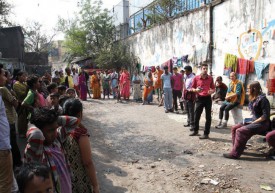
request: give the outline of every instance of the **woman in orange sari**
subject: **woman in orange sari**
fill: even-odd
[[[97,75],[96,71],[94,71],[92,76],[91,79],[91,87],[93,94],[93,99],[100,99],[101,97],[100,85],[100,81]]]
[[[153,75],[154,75],[155,80],[154,81],[154,88],[157,92],[158,98],[157,97],[158,101],[161,97],[162,90],[161,86],[162,82],[161,83],[162,79],[161,81],[161,76],[163,73],[163,72],[158,65],[156,68],[156,70]]]
[[[149,105],[153,100],[153,91],[154,89],[153,84],[153,80],[151,71],[149,71],[147,75],[144,79],[144,84],[143,99],[143,104],[144,106],[145,102],[148,102]]]

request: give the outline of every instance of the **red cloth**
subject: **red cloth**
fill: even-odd
[[[248,62],[247,69],[247,74],[250,73],[254,73],[255,69],[254,65],[254,61],[250,60],[246,61]]]
[[[269,79],[275,79],[275,64],[270,64],[269,67]]]
[[[247,60],[246,59],[238,58],[237,70],[237,74],[241,74],[242,75],[247,74]]]
[[[80,127],[76,129],[71,132],[70,135],[77,141],[79,141],[79,138],[82,136],[89,136],[88,132],[86,128],[80,128]]]
[[[275,93],[275,79],[269,79],[267,85],[267,86],[269,93]]]
[[[254,72],[254,61],[244,59],[240,58],[238,58],[237,71],[237,73],[242,75],[252,73]]]

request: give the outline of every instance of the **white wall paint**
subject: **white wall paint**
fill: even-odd
[[[190,57],[193,53],[192,47],[195,46],[198,53],[203,53],[202,57],[198,57],[199,61],[205,60],[207,54],[207,50],[209,41],[209,14],[208,7],[199,11],[180,18],[172,21],[163,25],[157,26],[151,29],[144,31],[133,36],[128,38],[127,41],[130,45],[132,51],[135,55],[139,57],[142,65],[147,66],[154,66],[162,64],[173,57],[173,56],[180,57],[184,55],[189,55]]]

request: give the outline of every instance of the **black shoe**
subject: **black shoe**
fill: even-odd
[[[198,138],[200,139],[208,139],[210,137],[207,135],[202,135],[202,136]]]
[[[230,159],[239,159],[233,156],[229,153],[225,153],[227,154],[223,154],[223,157]]]
[[[169,112],[174,112],[174,110],[173,109],[169,109]]]
[[[183,126],[185,127],[190,127],[191,125],[190,124],[186,124],[186,125]]]
[[[196,131],[195,131],[188,136],[198,136],[198,132]]]

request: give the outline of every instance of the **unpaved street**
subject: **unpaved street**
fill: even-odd
[[[155,105],[146,105],[144,106],[134,102],[128,102],[118,103],[113,100],[90,100],[84,103],[84,124],[89,128],[93,150],[93,155],[97,170],[102,193],[116,193],[133,192],[144,193],[207,192],[245,192],[253,193],[266,192],[260,188],[260,185],[269,185],[274,191],[275,187],[274,176],[275,178],[274,170],[275,162],[272,160],[268,160],[262,155],[261,151],[267,149],[267,144],[262,141],[263,137],[259,136],[253,137],[249,142],[248,148],[240,160],[230,160],[222,157],[222,153],[228,152],[231,147],[231,140],[230,129],[217,130],[211,127],[210,140],[199,140],[198,137],[189,137],[190,130],[182,126],[186,115],[169,113],[165,115],[163,107]],[[205,124],[202,118],[201,126]],[[216,124],[212,122],[212,126]]]

